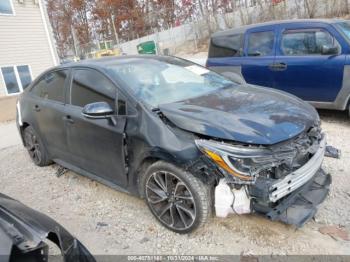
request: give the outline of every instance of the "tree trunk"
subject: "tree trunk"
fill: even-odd
[[[348,0],[344,0],[344,6],[345,14],[349,14],[350,10],[349,9],[349,5]]]

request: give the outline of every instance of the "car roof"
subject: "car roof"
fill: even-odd
[[[261,23],[247,25],[227,30],[218,32],[213,34],[212,37],[222,36],[229,35],[233,33],[236,34],[245,33],[247,30],[264,26],[271,26],[283,24],[287,24],[308,23],[318,23],[333,24],[338,22],[347,21],[343,19],[290,19],[288,20],[279,20]]]
[[[151,59],[154,60],[166,62],[166,61],[180,59],[178,58],[169,56],[151,55],[131,55],[127,56],[114,56],[106,57],[95,59],[91,59],[83,60],[76,62],[72,62],[64,64],[62,64],[54,68],[63,68],[82,67],[86,67],[102,69],[107,69],[109,66],[133,62],[143,62]]]

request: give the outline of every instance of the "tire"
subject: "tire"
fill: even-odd
[[[31,126],[29,126],[24,129],[23,136],[24,144],[28,152],[30,157],[36,166],[46,166],[51,164],[53,162],[49,159],[47,151],[40,138],[35,131]]]
[[[151,212],[162,225],[175,232],[182,234],[192,232],[199,227],[206,223],[211,213],[211,200],[209,186],[205,185],[197,178],[191,174],[172,164],[162,161],[158,161],[148,167],[146,171],[142,176],[140,180],[140,185],[141,193],[145,200]]]

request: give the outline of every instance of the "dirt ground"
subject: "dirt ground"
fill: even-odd
[[[314,220],[308,223],[302,228],[297,230],[290,226],[270,221],[254,215],[239,216],[233,215],[225,219],[212,218],[206,226],[192,234],[186,235],[180,235],[167,230],[156,222],[142,200],[113,190],[107,187],[71,172],[69,172],[58,178],[55,176],[58,165],[42,168],[34,166],[22,146],[14,127],[14,122],[4,124],[0,124],[0,191],[54,218],[82,241],[93,254],[238,254],[313,254],[350,254],[350,242],[338,237],[332,237],[319,232],[320,228],[333,225],[339,226],[346,232],[350,232],[350,185],[349,181],[350,169],[350,121],[345,113],[325,111],[320,113],[323,121],[323,129],[327,134],[329,144],[342,150],[341,160],[326,158],[324,165],[325,170],[333,175],[333,182],[330,195],[321,207]]]

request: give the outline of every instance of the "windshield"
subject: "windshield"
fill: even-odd
[[[340,22],[336,24],[336,26],[347,39],[349,42],[350,40],[350,21],[342,21],[344,22]]]
[[[134,95],[139,99],[154,107],[158,107],[158,105],[168,103],[180,101],[199,96],[233,85],[234,83],[220,75],[198,65],[186,62],[172,63],[172,60],[166,62],[153,59],[139,59],[136,61],[129,61],[125,63],[110,66],[110,70],[127,85]]]

